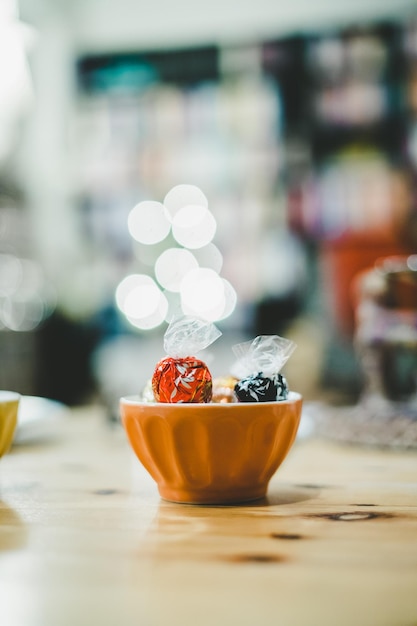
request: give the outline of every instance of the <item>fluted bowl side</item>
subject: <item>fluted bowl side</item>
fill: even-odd
[[[198,503],[228,503],[251,500],[265,496],[270,479],[285,458],[295,439],[301,416],[302,396],[292,391],[287,401],[263,403],[203,404],[182,404],[144,403],[134,396],[120,399],[121,418],[130,444],[137,457],[156,482],[161,496],[165,499],[179,502]]]

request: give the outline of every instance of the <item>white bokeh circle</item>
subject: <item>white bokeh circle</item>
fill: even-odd
[[[232,314],[236,307],[237,301],[237,294],[235,290],[229,281],[222,278],[224,290],[224,304],[223,309],[216,318],[216,320],[224,319],[228,317]]]
[[[223,265],[223,255],[215,244],[211,242],[207,245],[193,251],[193,254],[197,261],[199,266],[208,268],[212,269],[218,273],[220,273]]]
[[[128,320],[132,325],[141,330],[149,330],[156,327],[160,325],[166,320],[168,309],[168,301],[165,295],[161,292],[160,292],[157,306],[150,314],[145,317],[137,318],[129,316],[126,316]]]
[[[168,302],[165,296],[151,277],[144,274],[131,274],[123,279],[117,287],[115,296],[117,305],[128,321],[134,326],[140,329],[146,330],[157,327],[165,320],[168,308]]]
[[[182,279],[189,271],[198,267],[198,263],[194,255],[188,250],[181,248],[169,248],[162,253],[158,258],[155,264],[155,275],[160,285],[170,291],[179,292]]]
[[[172,233],[176,241],[181,245],[190,249],[197,249],[207,245],[211,242],[215,234],[217,226],[216,221],[212,213],[206,207],[195,205],[187,205],[179,210],[172,219]]]
[[[143,201],[136,205],[130,212],[128,216],[128,226],[129,232],[133,239],[145,245],[151,245],[159,242],[165,239],[170,232],[171,224],[168,212],[162,203],[154,201]]]
[[[200,188],[194,185],[186,184],[181,184],[172,188],[166,195],[163,203],[172,218],[182,207],[189,205],[195,205],[202,206],[206,208],[208,207],[208,201],[205,195]]]
[[[189,271],[182,281],[180,291],[181,297],[181,301],[184,312],[191,310],[197,314],[206,317],[206,313],[218,307],[223,309],[224,295],[224,288],[222,280],[216,272],[208,268],[197,268],[197,269]]]

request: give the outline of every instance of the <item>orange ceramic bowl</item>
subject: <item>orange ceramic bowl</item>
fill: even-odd
[[[190,404],[144,403],[134,396],[120,399],[121,418],[129,441],[137,457],[156,482],[161,497],[170,501],[199,504],[226,504],[254,500],[265,496],[270,479],[285,458],[295,439],[301,416],[302,398],[298,393],[290,392],[288,400],[268,403]]]

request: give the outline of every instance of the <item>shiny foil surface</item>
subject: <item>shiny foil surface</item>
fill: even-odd
[[[165,357],[156,365],[152,379],[152,387],[156,402],[173,403],[206,403],[211,401],[212,397],[212,377],[208,368],[204,362],[192,356],[181,358]]]
[[[288,396],[288,385],[286,380],[282,375],[278,373],[270,377],[263,376],[262,372],[255,375],[250,376],[237,382],[234,389],[239,402],[265,402],[286,400]]]

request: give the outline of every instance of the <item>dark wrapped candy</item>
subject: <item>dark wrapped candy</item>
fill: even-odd
[[[157,364],[152,379],[152,388],[156,402],[175,403],[205,403],[210,402],[212,395],[212,377],[210,372],[204,362],[194,357],[176,358],[170,357],[166,357]]]
[[[258,336],[252,341],[236,344],[233,349],[238,359],[234,368],[234,374],[238,379],[234,389],[238,402],[257,402],[282,401],[288,398],[289,388],[286,380],[279,372],[292,353],[296,346],[293,341],[274,335],[269,336]]]
[[[288,385],[286,379],[279,373],[275,374],[270,377],[265,377],[261,371],[258,374],[249,376],[237,382],[234,388],[235,393],[239,402],[265,402],[286,400],[288,396]]]

